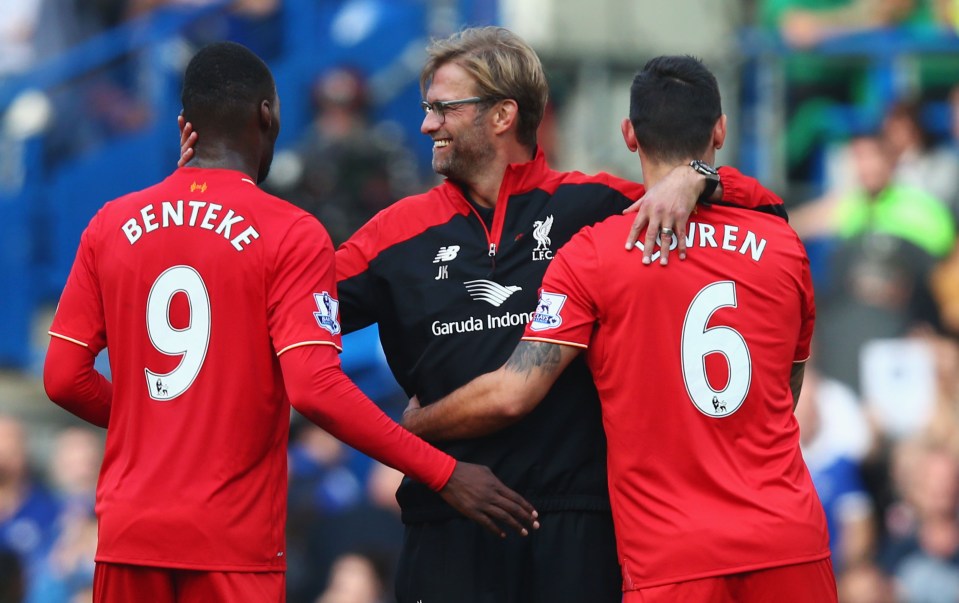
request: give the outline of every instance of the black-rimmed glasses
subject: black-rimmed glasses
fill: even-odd
[[[449,108],[467,104],[479,104],[489,99],[481,97],[475,96],[468,98],[444,101],[435,101],[431,102],[425,101],[421,101],[421,106],[427,116],[431,114],[435,114],[442,124],[445,122],[445,116],[446,112]]]

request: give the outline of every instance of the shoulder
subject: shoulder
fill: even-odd
[[[588,174],[576,171],[561,172],[557,171],[550,171],[544,180],[544,188],[555,190],[561,186],[579,185],[586,186],[602,187],[619,194],[632,200],[639,198],[646,190],[642,184],[604,172],[599,172],[595,174]]]
[[[401,199],[380,211],[347,240],[341,248],[357,248],[379,251],[416,237],[432,227],[444,224],[458,216],[468,214],[470,210],[468,205],[452,184],[443,183],[422,194],[412,195]]]
[[[720,242],[728,240],[729,245],[749,243],[753,245],[763,245],[765,250],[776,250],[776,252],[799,258],[806,258],[805,247],[800,237],[788,222],[781,217],[753,209],[730,206],[709,205],[698,209],[690,218],[691,223],[709,224],[717,229],[716,240]],[[694,245],[697,240],[694,236]]]
[[[407,196],[395,202],[377,213],[370,221],[383,221],[400,220],[404,223],[414,220],[426,222],[442,221],[456,214],[466,213],[468,209],[464,203],[458,203],[455,186],[445,181],[423,193]]]
[[[624,249],[625,241],[634,219],[634,214],[627,215],[613,215],[598,223],[581,228],[561,249],[568,259],[575,256],[606,254],[610,250],[618,251]]]

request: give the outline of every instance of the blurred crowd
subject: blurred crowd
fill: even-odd
[[[403,534],[394,494],[402,475],[357,453],[311,423],[298,418],[294,420],[289,455],[290,478],[288,602],[294,603],[384,603],[391,599],[392,575]],[[97,524],[93,506],[98,472],[103,453],[103,432],[97,429],[73,425],[60,429],[53,437],[49,457],[39,467],[30,445],[27,426],[14,416],[0,415],[0,603],[88,603],[92,600],[93,562],[97,541]]]
[[[940,34],[959,31],[959,9],[953,0],[760,0],[757,15],[758,25],[777,35],[793,52],[784,59],[785,103],[786,126],[783,141],[786,166],[791,184],[813,188],[828,175],[830,158],[825,151],[829,144],[874,121],[876,110],[885,105],[890,89],[911,88],[925,107],[945,100],[959,73],[959,57],[955,53],[927,52],[920,55],[890,57],[880,52],[865,57],[861,51],[833,49],[830,53],[817,52],[817,46],[838,41],[863,40],[873,35],[871,44],[880,48],[908,38],[919,46]]]
[[[158,8],[195,7],[224,4],[224,0],[5,0],[0,6],[0,79],[25,72],[45,60],[56,57],[99,34],[142,16]],[[227,21],[217,23],[204,35],[235,38],[254,49],[261,56],[271,58],[279,52],[281,40],[278,24],[271,22],[276,19],[282,8],[282,0],[232,0],[230,4],[230,15]],[[271,27],[276,33],[267,33]]]
[[[277,153],[266,189],[316,215],[327,229],[335,246],[339,245],[377,213],[396,200],[425,190],[416,156],[404,145],[403,132],[391,122],[378,122],[373,119],[366,77],[360,70],[347,66],[338,66],[320,74],[311,88],[310,96],[313,118],[309,127],[300,134],[294,147]]]
[[[5,0],[0,3],[0,84],[64,56],[72,49],[107,32],[114,31],[159,8],[174,10],[229,4],[229,10],[210,13],[184,33],[182,42],[197,47],[217,39],[231,39],[245,44],[267,60],[277,57],[282,51],[282,1],[278,0]],[[155,87],[143,68],[144,60],[138,50],[118,56],[101,67],[70,79],[62,84],[46,90],[46,99],[50,105],[51,122],[44,125],[43,163],[50,168],[90,150],[118,136],[140,131],[155,119],[149,97]],[[131,39],[139,35],[135,27],[125,31]]]
[[[956,222],[959,212],[959,67],[956,56],[931,57],[918,63],[918,83],[907,97],[882,99],[880,119],[853,121],[823,140],[829,111],[837,107],[861,108],[868,100],[855,98],[856,78],[866,77],[863,64],[799,55],[787,76],[789,97],[787,143],[792,191],[821,190],[822,194],[789,198],[791,223],[807,245],[816,288],[817,321],[813,355],[798,409],[804,455],[826,510],[841,602],[846,603],[944,603],[959,600],[959,251],[956,244]],[[835,35],[892,25],[933,21],[955,27],[955,3],[870,0],[849,2],[769,2],[767,14],[788,44],[804,49]],[[932,113],[934,105],[947,110]]]
[[[383,603],[392,600],[393,575],[403,534],[395,492],[403,475],[349,448],[312,423],[293,412],[288,453],[289,483],[289,506],[287,527],[288,599],[291,603]],[[0,603],[90,603],[97,538],[97,525],[93,507],[97,478],[104,450],[104,433],[98,429],[70,422],[46,437],[16,416],[0,414]],[[395,417],[405,408],[406,398],[390,378],[375,331],[365,330],[352,335],[341,362],[351,378],[389,414]]]

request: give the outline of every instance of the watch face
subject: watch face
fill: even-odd
[[[693,160],[689,165],[695,170],[701,174],[708,177],[714,177],[718,176],[718,170],[706,163],[702,161],[698,160]]]

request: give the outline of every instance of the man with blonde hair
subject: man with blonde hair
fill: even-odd
[[[472,28],[431,44],[421,78],[425,116],[420,131],[434,140],[432,168],[448,180],[427,193],[403,199],[374,217],[338,250],[336,260],[345,330],[355,330],[377,321],[392,372],[408,394],[429,404],[506,361],[536,306],[537,289],[554,253],[579,229],[622,212],[644,194],[643,186],[608,174],[589,175],[551,170],[535,140],[548,98],[547,80],[534,49],[504,28]],[[579,360],[563,373],[538,410],[510,427],[484,437],[444,442],[438,446],[458,458],[489,464],[504,481],[528,498],[542,515],[541,528],[528,539],[497,541],[459,520],[437,496],[407,479],[397,493],[407,530],[396,590],[400,602],[597,603],[620,601],[621,581],[606,484],[606,454],[597,393],[585,363]],[[681,229],[680,219],[668,213],[678,211],[683,221],[703,189],[703,176],[685,165],[670,176],[661,201],[676,203],[680,209],[647,210],[658,227]],[[730,202],[776,205],[778,199],[734,171],[723,171],[723,184]]]
[[[632,225],[627,216],[613,216],[576,234],[559,252],[544,276],[539,306],[505,365],[424,408],[407,410],[404,424],[418,434],[434,438],[478,437],[538,414],[576,361],[585,360],[597,385],[609,451],[609,485],[625,603],[835,603],[837,599],[824,512],[801,454],[796,409],[814,325],[815,307],[808,261],[800,239],[784,220],[758,212],[709,204],[689,223],[693,255],[685,262],[650,271],[619,244]],[[686,56],[662,56],[651,60],[632,82],[630,117],[621,123],[626,147],[639,155],[646,180],[653,183],[692,160],[711,161],[727,132],[716,78],[699,60]],[[657,342],[657,349],[636,354],[640,342]],[[543,513],[544,530],[551,519]],[[584,595],[576,601],[598,600]]]
[[[337,250],[336,263],[343,331],[350,332],[378,322],[383,347],[394,376],[408,394],[429,405],[477,376],[501,366],[519,340],[536,306],[538,287],[554,253],[579,229],[620,213],[645,194],[644,186],[604,173],[595,175],[551,170],[535,140],[548,100],[548,84],[538,56],[527,43],[504,27],[470,28],[431,43],[421,77],[424,117],[420,131],[433,140],[432,168],[447,180],[424,194],[407,197],[380,212]],[[438,446],[456,458],[489,464],[505,483],[523,494],[542,516],[541,528],[528,538],[492,539],[462,520],[437,496],[406,479],[397,493],[407,531],[396,584],[399,603],[487,602],[504,603],[619,603],[621,581],[606,483],[606,452],[597,393],[585,363],[579,359],[566,370],[535,412],[508,428],[480,438],[443,442]],[[659,230],[677,234],[682,258],[686,220],[700,195],[777,212],[782,202],[752,179],[724,167],[721,178],[706,164],[676,168],[643,201],[631,241],[648,220],[650,232],[643,248],[648,263]],[[185,147],[191,142],[189,127],[182,132]]]

